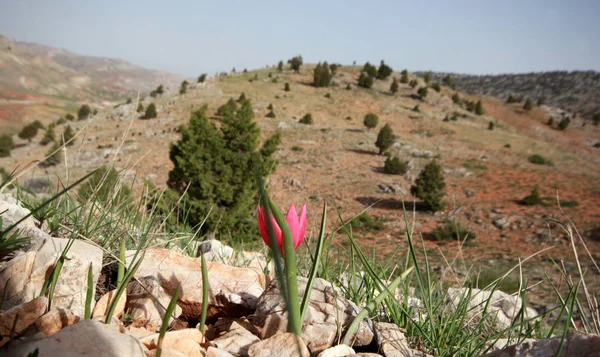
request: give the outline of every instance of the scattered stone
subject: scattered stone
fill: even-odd
[[[250,346],[248,353],[248,357],[297,357],[295,356],[306,357],[310,356],[305,340],[291,333],[281,333],[256,343]]]
[[[206,357],[234,357],[233,355],[226,351],[210,346],[210,348],[209,346],[206,353]]]
[[[471,198],[475,196],[476,194],[475,190],[469,188],[465,188],[463,191],[465,195],[467,198]]]
[[[103,295],[96,303],[91,316],[93,318],[101,316],[106,316],[114,298],[117,292],[117,288]],[[126,305],[127,298],[125,294],[121,294],[114,311],[114,316],[119,317],[119,318],[123,316]]]
[[[6,228],[10,225],[12,225],[31,213],[28,209],[24,208],[16,198],[9,194],[0,194],[0,216],[3,220],[3,227]],[[19,226],[24,227],[36,227],[35,223],[35,219],[30,215],[29,217],[19,224]]]
[[[135,319],[144,319],[146,323],[156,327],[160,327],[166,311],[172,297],[167,294],[161,286],[158,278],[151,276],[147,276],[138,279],[138,281],[131,281],[127,287],[127,310],[130,316]],[[182,314],[182,307],[176,306],[172,317],[177,318]]]
[[[5,351],[6,356],[17,357],[26,357],[37,349],[38,351],[43,352],[42,356],[77,357],[83,356],[98,357],[110,356],[113,357],[145,357],[144,349],[138,340],[131,336],[121,333],[112,326],[93,320],[84,320],[67,327],[52,336],[40,340],[29,342],[16,346]]]
[[[413,149],[412,149],[410,153],[413,156],[411,157],[420,158],[436,158],[440,156],[438,155],[433,153],[433,152],[425,150]]]
[[[214,239],[210,239],[199,243],[198,248],[198,254],[204,254],[205,259],[208,261],[215,261],[224,263],[228,263],[234,255],[234,249],[222,243],[218,240]]]
[[[181,294],[177,304],[182,308],[183,316],[189,319],[196,319],[200,316],[202,307],[202,287],[201,264],[200,258],[193,258],[165,249],[158,249],[154,248],[146,250],[144,259],[136,272],[136,277],[155,276],[167,294],[171,294],[181,285]],[[264,291],[270,279],[264,275],[247,268],[238,268],[215,262],[207,262],[209,282],[209,318],[224,316],[235,317],[244,316],[254,311],[259,297]],[[128,265],[134,253],[128,252]]]
[[[47,309],[48,301],[47,297],[39,297],[29,302],[14,307],[4,312],[0,313],[0,347],[7,343],[11,338],[11,332],[18,334],[36,322],[36,320],[42,316]]]
[[[234,355],[247,355],[249,347],[260,340],[260,339],[249,331],[239,323],[234,321],[228,324],[226,332],[212,341],[219,349],[224,350]]]
[[[398,193],[402,195],[406,194],[406,192],[403,187],[399,184],[395,183],[382,183],[378,185],[378,191],[382,193]]]
[[[50,311],[39,318],[35,323],[35,325],[38,331],[43,333],[47,337],[53,335],[62,329],[66,327],[74,324],[80,321],[80,317],[73,314],[69,309],[60,307],[53,307]]]
[[[428,356],[420,351],[412,350],[408,344],[407,338],[402,330],[397,325],[392,323],[379,322],[375,324],[376,337],[380,352],[382,352],[385,357],[405,357]]]
[[[203,333],[197,329],[191,328],[174,331],[168,331],[165,335],[163,341],[163,348],[179,349],[175,346],[181,345],[182,346],[187,346],[190,344],[186,342],[180,343],[180,341],[187,340],[194,342],[199,348],[204,338]],[[159,337],[159,333],[155,333],[141,338],[138,340],[150,350],[156,349]]]
[[[537,357],[556,356],[560,348],[561,350],[560,357],[595,357],[600,356],[600,336],[575,332],[568,335],[563,344],[561,343],[562,337],[560,336],[542,340],[534,341],[528,341],[517,345],[513,345],[506,348],[482,355],[479,357]]]
[[[334,347],[331,347],[327,349],[320,353],[317,357],[344,357],[350,355],[355,354],[355,352],[351,347],[341,344],[343,345],[338,345]]]
[[[502,217],[494,220],[493,223],[496,228],[503,230],[509,227],[511,223],[511,218],[507,216],[506,217]]]
[[[308,341],[308,347],[316,354],[332,346],[337,337],[342,338],[346,330],[360,310],[355,304],[344,298],[342,293],[330,283],[322,279],[316,278],[314,284],[302,331],[302,337]],[[281,295],[277,280],[273,280],[270,286],[260,298],[255,312],[253,316],[253,324],[262,327],[261,336],[264,339],[286,331],[287,327],[287,313],[284,300]],[[365,346],[370,344],[373,339],[372,323],[366,318],[359,326],[358,330],[353,337],[353,346]],[[298,288],[300,296],[304,295],[307,279],[303,277],[298,277]]]

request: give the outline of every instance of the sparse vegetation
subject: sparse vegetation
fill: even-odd
[[[531,111],[529,110],[533,109],[533,104],[531,100],[531,99],[528,98],[523,106],[523,109],[526,111]]]
[[[543,202],[541,197],[539,193],[538,186],[536,185],[528,196],[524,197],[519,203],[523,205],[530,206],[539,205]]]
[[[65,116],[65,119],[68,121],[73,121],[75,119],[73,115],[69,113],[68,112]]]
[[[41,167],[48,167],[58,165],[61,161],[61,150],[60,150],[62,146],[58,143],[56,141],[46,154],[46,156],[45,160],[41,161],[40,164]]]
[[[440,82],[434,82],[430,84],[430,87],[436,91],[436,92],[440,92],[441,91],[441,87],[439,83]]]
[[[426,72],[424,75],[424,82],[427,84],[429,84],[431,80],[432,74],[431,72]]]
[[[70,125],[67,125],[65,128],[61,137],[61,143],[67,146],[71,146],[74,145],[74,140],[71,140],[74,136],[75,135]],[[60,147],[60,142],[59,145]]]
[[[420,108],[418,104],[416,105],[414,106],[416,107],[413,107],[412,111],[418,113],[420,113]]]
[[[298,152],[303,151],[303,148],[298,146],[293,146],[292,145],[291,150],[294,151]]]
[[[374,77],[371,76],[367,73],[363,71],[360,75],[358,80],[358,84],[360,87],[367,88],[371,88],[374,83]]]
[[[476,238],[476,234],[473,232],[463,227],[458,221],[452,220],[447,219],[438,225],[433,232],[433,236],[436,241],[455,240],[465,241],[472,240]]]
[[[198,77],[197,82],[198,83],[204,83],[207,77],[207,74],[205,73],[203,74],[202,74]]]
[[[435,212],[442,210],[445,206],[443,199],[445,195],[445,184],[442,172],[442,167],[437,161],[433,161],[426,165],[417,178],[414,185],[411,188],[411,194],[419,198]]]
[[[447,74],[449,75],[444,76],[442,80],[444,84],[445,84],[449,87],[454,90],[456,89],[456,85],[451,75]]]
[[[313,124],[313,119],[311,114],[310,113],[306,113],[300,120],[299,123],[309,125]]]
[[[427,96],[428,92],[428,91],[427,87],[422,87],[417,90],[417,94],[423,99]]]
[[[291,90],[290,87],[290,85],[287,81],[284,86],[284,91],[289,92]]]
[[[378,124],[378,116],[372,113],[368,113],[370,114],[365,115],[363,122],[363,123],[368,129],[372,129],[376,127]]]
[[[407,172],[408,168],[408,162],[404,161],[401,161],[398,157],[394,155],[395,156],[388,156],[385,161],[383,170],[385,174],[399,175],[403,175]]]
[[[81,106],[78,112],[78,120],[83,120],[88,119],[90,115],[92,112],[90,106],[86,104],[85,104]]]
[[[146,107],[145,113],[142,118],[143,119],[152,119],[157,117],[157,112],[156,107],[154,103],[150,103],[147,108]]]
[[[478,100],[476,104],[475,105],[474,111],[476,115],[483,115],[484,113],[484,112],[481,100]]]
[[[224,116],[228,114],[232,114],[236,112],[237,110],[237,105],[236,101],[232,98],[230,98],[226,103],[218,107],[217,111],[217,115],[222,116]]]
[[[488,130],[493,131],[495,128],[495,123],[492,121],[490,121],[488,125]]]
[[[409,82],[409,86],[414,89],[418,84],[418,81],[415,79],[414,79]]]
[[[329,64],[325,61],[322,65],[320,61],[315,68],[313,74],[313,85],[318,88],[319,87],[329,87],[333,75],[330,71]]]
[[[290,65],[292,70],[296,73],[298,73],[300,72],[300,68],[303,63],[303,61],[302,56],[298,56],[300,55],[294,57],[288,61]]]
[[[406,69],[401,72],[401,76],[400,83],[407,84],[409,81],[408,75],[408,71]]]
[[[272,111],[274,110],[270,110],[266,115],[266,117],[271,118],[276,118],[276,116],[274,112]]]
[[[530,156],[529,155],[528,160],[529,162],[534,164],[541,165],[553,166],[553,165],[552,161],[549,160],[538,154],[535,154]]]
[[[460,97],[458,93],[454,93],[452,96],[452,100],[454,104],[461,105],[462,105],[462,102]]]
[[[144,107],[142,103],[139,103],[137,108],[136,111],[137,113],[141,113],[144,112]]]
[[[379,150],[380,155],[384,153],[395,141],[395,136],[392,129],[389,124],[385,124],[379,131],[375,145]]]
[[[38,128],[34,123],[30,123],[22,128],[22,130],[18,133],[18,137],[25,140],[29,140],[28,141],[30,144],[32,139],[36,136],[38,132]]]
[[[398,82],[397,81],[394,77],[390,87],[390,91],[392,94],[393,95],[398,92],[399,86]]]
[[[4,135],[0,135],[0,157],[7,157],[11,156],[11,151],[14,145],[14,142],[11,135],[6,134],[2,134]]]
[[[284,65],[283,61],[279,61],[277,68],[279,72],[282,72],[283,70]]]
[[[565,117],[560,121],[558,125],[558,129],[562,131],[566,130],[570,123],[571,122],[570,117]]]
[[[41,145],[46,145],[50,143],[55,141],[55,129],[54,131],[55,125],[49,125],[49,126],[46,130],[44,135],[40,142]]]
[[[185,80],[181,83],[180,87],[179,94],[182,95],[187,93],[187,89],[189,84],[187,80]]]

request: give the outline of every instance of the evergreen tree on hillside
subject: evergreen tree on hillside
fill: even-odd
[[[11,135],[6,134],[2,134],[4,135],[0,135],[0,157],[6,157],[11,156],[11,151],[14,145],[14,142]]]
[[[366,115],[363,121],[363,123],[368,129],[372,129],[376,127],[378,124],[378,116],[372,113],[370,113]]]
[[[253,215],[257,202],[257,190],[254,173],[257,168],[264,177],[278,164],[272,157],[281,140],[279,134],[272,136],[259,148],[260,129],[253,120],[253,110],[250,101],[245,101],[237,112],[229,114],[224,118],[220,129],[215,126],[206,115],[206,107],[193,114],[188,125],[181,128],[181,139],[170,148],[170,158],[175,167],[169,172],[167,185],[177,195],[185,195],[183,202],[187,201],[187,206],[180,208],[188,212],[186,224],[197,227],[206,217],[206,221],[202,226],[201,233],[220,232],[244,240],[256,235],[255,219]]]
[[[53,146],[52,146],[46,154],[46,159],[39,163],[41,167],[46,167],[58,165],[61,161],[61,149],[60,151],[61,146],[58,142],[54,142]]]
[[[483,115],[484,114],[484,110],[483,109],[481,100],[479,100],[475,105],[475,106],[474,110],[475,114],[479,115]]]
[[[88,119],[88,118],[92,112],[90,106],[86,104],[85,104],[81,106],[78,112],[78,120],[83,120]]]
[[[157,117],[157,112],[156,107],[154,103],[150,103],[146,109],[145,112],[144,117],[143,115],[142,119],[152,119]]]
[[[313,77],[313,83],[315,87],[328,87],[333,76],[332,75],[327,61],[322,64],[319,62],[314,70]]]
[[[525,103],[523,107],[524,110],[529,111],[532,109],[533,109],[533,104],[531,100],[531,99],[528,98]]]
[[[392,83],[390,87],[390,92],[393,94],[397,93],[399,86],[397,81],[394,77]]]
[[[31,123],[22,128],[22,130],[18,133],[18,137],[22,139],[26,139],[30,143],[32,138],[36,136],[38,131],[38,127],[35,124]]]
[[[289,61],[291,68],[295,73],[299,73],[301,65],[303,64],[303,61],[302,56],[295,56]]]
[[[393,131],[389,125],[390,124],[386,124],[385,126],[381,128],[378,134],[377,139],[375,144],[379,149],[379,155],[383,154],[393,143],[395,139],[395,134],[394,136]]]
[[[61,143],[67,146],[71,146],[74,145],[75,141],[71,140],[74,136],[75,135],[72,128],[68,124],[65,128],[61,137]],[[59,146],[61,145],[60,143]]]
[[[201,75],[200,75],[197,80],[197,83],[204,83],[207,77],[207,74],[205,73]]]
[[[179,92],[180,95],[186,94],[187,90],[189,84],[187,80],[184,80],[181,84]]]
[[[559,123],[558,126],[559,130],[563,131],[566,130],[569,125],[571,121],[572,120],[568,117],[564,117]]]
[[[366,62],[363,67],[363,69],[362,71],[371,77],[376,78],[378,75],[378,71],[376,67],[372,65],[368,62]]]
[[[424,76],[424,80],[426,84],[429,84],[431,80],[431,72],[426,72]]]
[[[436,91],[436,92],[440,92],[441,91],[441,87],[439,83],[440,82],[434,82],[430,84],[430,87]]]
[[[428,91],[427,87],[422,87],[417,90],[417,93],[421,98],[422,99],[426,97],[428,93]]]
[[[433,161],[426,165],[419,175],[411,189],[411,194],[419,198],[431,208],[435,212],[443,209],[445,205],[443,198],[445,194],[445,184],[440,164],[436,161]]]
[[[358,84],[360,87],[367,88],[371,88],[374,83],[374,80],[372,76],[365,72],[361,72],[361,73],[358,80]]]
[[[451,75],[447,74],[449,75],[444,76],[442,80],[444,84],[445,84],[449,87],[453,89],[453,90],[456,89],[456,86],[454,81]]]
[[[279,61],[278,66],[277,68],[279,72],[282,72],[283,71],[283,67],[284,67],[283,61]]]
[[[164,88],[162,84],[161,84],[156,88],[156,92],[158,95],[162,95],[164,92]]]
[[[383,80],[390,76],[393,72],[393,69],[389,66],[385,64],[383,60],[382,60],[380,64],[380,66],[377,71],[377,79]]]
[[[45,146],[47,144],[55,141],[55,125],[49,125],[45,132],[45,133],[41,141],[40,140],[40,144]]]
[[[406,69],[401,72],[401,76],[400,83],[406,84],[409,83],[408,73]]]

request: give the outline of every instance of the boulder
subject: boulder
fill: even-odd
[[[560,348],[561,350],[560,357],[595,357],[600,356],[600,336],[575,332],[568,335],[563,344],[561,336],[535,341],[530,341],[507,347],[501,350],[494,351],[480,356],[481,357],[537,357],[556,356]]]
[[[222,335],[212,340],[212,341],[219,349],[224,350],[234,355],[247,355],[249,347],[260,340],[257,336],[252,333],[241,324],[235,321],[231,321]]]
[[[310,355],[308,348],[307,348],[305,340],[291,333],[281,333],[256,343],[250,346],[248,353],[248,357],[309,357]]]
[[[69,357],[78,357],[82,356],[97,357],[145,357],[144,349],[138,340],[131,336],[121,333],[111,325],[106,325],[100,322],[93,320],[83,320],[78,323],[68,326],[52,336],[43,339],[25,343],[9,349],[5,351],[6,356],[17,357],[26,357],[37,349],[40,357],[52,356]]]
[[[404,333],[396,324],[390,323],[379,322],[375,324],[376,337],[379,351],[386,357],[406,357],[429,356],[421,352],[411,349]]]
[[[167,294],[161,286],[158,278],[151,276],[147,276],[131,282],[127,285],[127,309],[131,317],[135,319],[145,319],[146,322],[158,327],[161,326],[164,315],[172,297]],[[177,318],[182,314],[182,308],[176,305],[172,317]]]
[[[202,289],[201,258],[193,258],[165,249],[147,249],[143,261],[136,272],[136,277],[155,276],[159,281],[161,286],[167,294],[172,294],[179,285],[181,289],[181,293],[177,304],[182,308],[183,316],[189,319],[195,319],[200,316],[202,307]],[[234,267],[216,262],[207,262],[209,285],[209,318],[221,316],[237,317],[247,315],[255,310],[258,298],[262,295],[270,279],[263,274],[258,273],[251,269]],[[128,261],[132,259],[133,254],[128,254]]]
[[[330,283],[322,279],[316,278],[314,284],[302,331],[302,337],[308,341],[308,346],[313,353],[318,353],[330,347],[337,338],[342,338],[347,328],[360,311],[356,305],[343,297],[342,292]],[[277,280],[273,280],[270,286],[260,298],[255,312],[253,316],[253,324],[262,327],[261,336],[264,339],[286,331],[287,327],[287,312],[285,308],[285,302],[281,294]],[[353,338],[353,346],[362,346],[369,345],[373,339],[372,323],[366,318],[359,326],[358,330]],[[302,277],[298,277],[298,287],[300,296],[304,295],[307,279]]]
[[[53,307],[51,310],[39,318],[35,323],[37,330],[42,333],[47,337],[53,335],[62,329],[66,327],[74,324],[80,321],[80,317],[73,314],[69,309],[60,307]]]
[[[206,261],[215,261],[223,263],[229,263],[234,255],[234,249],[226,245],[215,239],[209,239],[198,244],[198,254],[204,254]]]
[[[6,263],[0,274],[0,286],[5,286],[4,299],[0,308],[9,308],[31,300],[37,296],[42,290],[47,276],[58,259],[69,240],[58,238],[48,238],[39,249],[17,254],[13,259]],[[93,286],[96,286],[101,269],[103,253],[101,249],[81,240],[75,240],[67,254],[67,258],[64,263],[55,289],[52,301],[53,306],[69,308],[76,316],[84,316],[86,292],[87,280],[87,273],[90,263],[92,264],[93,278]]]
[[[14,307],[4,312],[0,313],[0,347],[6,344],[11,338],[11,333],[15,333],[18,334],[36,322],[36,320],[42,316],[47,309],[48,301],[47,297],[39,297],[29,302]]]

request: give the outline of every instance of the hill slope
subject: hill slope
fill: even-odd
[[[86,102],[99,104],[104,101],[117,101],[136,95],[137,91],[146,91],[161,84],[168,86],[180,83],[183,77],[163,72],[146,69],[121,60],[77,55],[64,50],[36,44],[18,42],[0,35],[0,127],[17,129],[26,121],[39,120],[45,121],[49,118],[64,115],[65,111],[75,111],[79,103]]]
[[[588,119],[600,112],[600,73],[592,71],[553,71],[549,72],[518,74],[484,75],[480,76],[448,73],[432,73],[432,78],[441,82],[445,75],[450,74],[454,80],[457,89],[475,95],[483,95],[505,100],[511,95],[517,97],[530,98],[535,102],[542,98],[545,104],[576,113]],[[423,72],[417,73],[422,76]]]

